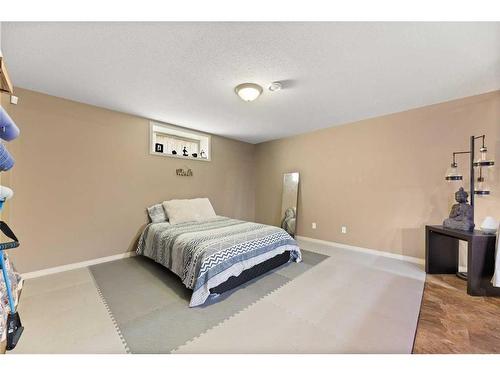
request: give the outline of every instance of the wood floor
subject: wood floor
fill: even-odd
[[[466,282],[453,275],[427,275],[422,304],[413,351],[418,354],[431,353],[500,353],[500,298],[490,297],[473,297],[466,294]]]

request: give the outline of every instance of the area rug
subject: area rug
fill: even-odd
[[[289,263],[267,273],[237,288],[209,301],[201,307],[188,308],[191,292],[186,288],[177,276],[162,266],[144,257],[139,256],[96,265],[89,267],[102,298],[114,320],[131,353],[169,353],[244,309],[301,275],[327,258],[328,256],[313,252],[302,250],[303,259],[302,263]]]

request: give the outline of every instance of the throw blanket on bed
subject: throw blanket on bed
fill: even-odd
[[[282,229],[271,226],[237,220],[219,216],[215,219],[199,222],[192,222],[173,225],[166,223],[150,223],[140,236],[137,253],[148,257],[170,269],[179,276],[188,288],[193,289],[193,293],[190,303],[191,307],[203,304],[210,294],[210,289],[222,283],[232,276],[237,276],[243,271],[286,251],[291,251],[291,260],[301,262],[301,254],[296,242],[291,236]]]

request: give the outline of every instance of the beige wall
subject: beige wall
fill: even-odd
[[[217,213],[247,220],[254,220],[254,145],[212,136],[212,162],[185,161],[149,155],[149,120],[16,88],[16,94],[20,97],[18,106],[11,105],[5,100],[1,101],[21,129],[20,137],[8,145],[17,162],[11,172],[2,173],[2,183],[8,184],[15,190],[15,197],[9,203],[8,221],[20,239],[21,247],[11,253],[17,267],[21,273],[125,252],[132,249],[138,233],[146,222],[145,207],[172,198],[209,197]],[[175,175],[175,169],[187,166],[193,170],[194,177],[180,177]]]
[[[489,151],[500,165],[500,92],[486,94],[367,120],[284,139],[259,144],[256,148],[256,221],[272,224],[279,224],[283,172],[300,171],[300,185],[297,226],[299,235],[417,257],[424,257],[424,225],[439,224],[448,214],[456,186],[444,181],[444,173],[450,162],[452,151],[468,149],[469,135],[486,133]],[[476,225],[488,214],[500,219],[500,172],[493,175],[494,195],[476,200]],[[460,157],[459,161],[465,173],[467,159]],[[346,225],[349,233],[341,234],[341,225]],[[311,222],[317,222],[317,230],[311,229]]]
[[[2,103],[21,128],[21,136],[7,145],[17,162],[11,172],[1,174],[1,183],[13,187],[15,198],[9,201],[3,215],[19,236],[22,246],[11,253],[19,270],[25,272],[131,251],[139,232],[146,222],[145,207],[165,199],[208,196],[219,214],[279,225],[283,172],[300,171],[298,235],[382,250],[411,256],[424,257],[424,224],[441,222],[448,214],[455,186],[446,183],[443,178],[452,151],[467,148],[469,135],[486,133],[488,146],[495,159],[500,162],[500,92],[492,93],[368,120],[262,144],[257,146],[213,136],[213,162],[185,161],[148,155],[149,120],[16,88],[20,100],[17,106],[10,105],[7,96],[2,95]],[[494,195],[477,201],[477,224],[488,214],[500,218],[500,173],[495,173],[493,179]],[[194,177],[177,177],[174,169],[184,166],[194,169]],[[340,233],[341,224],[349,227],[346,236]],[[319,225],[315,231],[310,228],[313,221]]]

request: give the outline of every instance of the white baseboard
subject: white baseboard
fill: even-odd
[[[340,243],[322,240],[306,237],[300,236],[296,236],[297,242],[310,242],[323,245],[328,247],[339,248],[359,252],[392,258],[423,265],[425,263],[425,259],[414,257],[383,251],[344,244]]]
[[[116,260],[131,257],[136,255],[135,251],[123,253],[114,255],[71,264],[24,273],[21,275],[25,280],[57,273],[67,271]],[[320,244],[325,246],[338,248],[370,254],[392,258],[419,264],[424,264],[424,259],[397,254],[383,251],[360,247],[334,242],[322,240],[301,236],[296,236],[296,239],[300,242],[310,242]]]
[[[20,275],[25,279],[30,279],[57,273],[76,269],[107,262],[130,257],[135,256],[137,252],[127,252],[123,253],[114,255],[90,260],[81,262],[64,265],[25,273]]]

